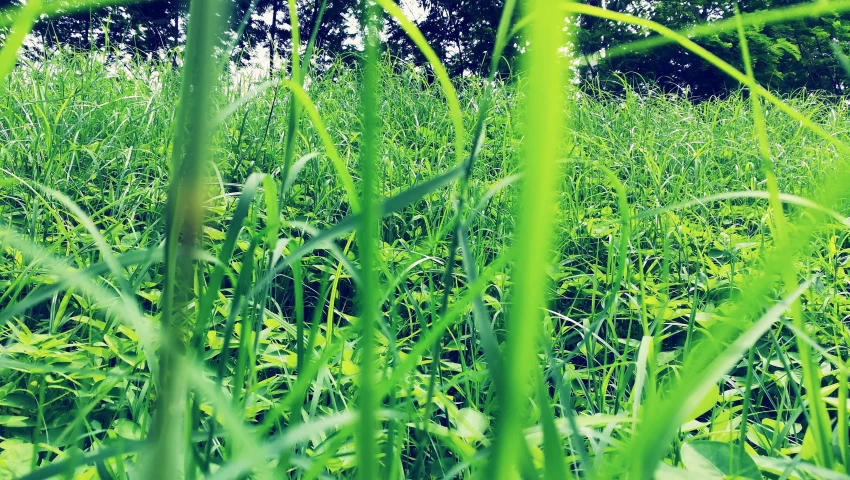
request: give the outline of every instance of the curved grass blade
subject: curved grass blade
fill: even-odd
[[[770,200],[771,193],[764,191],[736,191],[716,194],[670,205],[646,210],[633,214],[630,219],[634,220],[648,218],[660,215],[664,213],[688,208],[694,206],[704,206],[708,203],[725,200],[730,200],[748,198]],[[833,219],[843,226],[850,228],[850,217],[846,217],[833,209],[826,207],[819,203],[805,198],[794,195],[780,193],[778,196],[780,201],[786,203],[806,208],[823,214]]]
[[[147,441],[129,440],[118,440],[104,448],[101,448],[95,451],[71,455],[69,458],[59,461],[50,464],[33,471],[18,478],[18,480],[44,480],[60,476],[64,476],[81,466],[92,465],[105,460],[127,454],[140,452],[150,447]]]
[[[449,110],[449,116],[452,122],[454,130],[454,146],[456,159],[458,164],[462,163],[465,158],[465,146],[466,136],[463,124],[463,116],[457,92],[445,68],[437,55],[414,23],[410,21],[398,5],[391,0],[375,0],[378,4],[392,16],[429,62],[444,92]]]
[[[60,292],[76,286],[76,281],[92,281],[96,278],[110,272],[111,268],[103,261],[99,261],[82,270],[76,270],[69,276],[67,271],[54,283],[40,285],[21,300],[5,307],[0,313],[0,325],[4,324],[16,315],[20,314],[36,306]],[[136,250],[125,253],[116,257],[117,264],[122,268],[149,262],[160,262],[162,258],[162,248]]]
[[[10,31],[5,35],[3,48],[0,51],[0,91],[5,91],[7,83],[7,78],[16,65],[19,50],[25,39],[32,29],[42,9],[42,0],[28,0],[21,9],[16,12]]]
[[[850,11],[850,2],[843,0],[838,1],[817,1],[789,6],[777,7],[757,12],[748,13],[740,15],[740,22],[742,26],[750,26],[757,25],[761,26],[809,18],[817,18],[825,15],[842,13]],[[636,52],[646,51],[658,47],[674,43],[676,41],[662,35],[659,35],[621,45],[617,45],[606,51],[606,58],[616,58]],[[691,39],[710,36],[723,32],[734,30],[739,20],[734,17],[708,23],[696,25],[687,29],[678,31],[679,35]]]
[[[331,160],[336,170],[336,172],[347,194],[349,203],[352,207],[354,213],[360,213],[360,206],[353,180],[346,166],[334,144],[317,109],[301,85],[292,81],[283,83],[290,88],[293,96],[297,99],[300,105],[304,108],[325,147],[325,152]]]
[[[817,459],[819,464],[828,468],[833,467],[832,442],[832,432],[826,406],[820,394],[821,381],[819,368],[815,363],[808,345],[797,336],[797,345],[802,367],[802,372],[809,399],[809,412],[811,425],[818,443]],[[789,242],[788,226],[780,199],[779,188],[771,152],[767,130],[759,96],[750,94],[750,97],[760,153],[766,182],[770,196],[769,201],[777,250],[785,250]],[[755,83],[755,79],[747,43],[740,15],[736,6],[736,15],[739,39],[747,76]],[[786,294],[796,285],[796,274],[793,265],[787,265],[782,272],[782,278]],[[801,303],[798,298],[791,304],[791,314],[796,327],[802,331],[805,321]],[[742,448],[741,454],[746,455]]]
[[[141,4],[146,3],[151,0],[64,0],[60,1],[36,2],[41,5],[35,12],[35,18],[44,17],[50,18],[58,16],[72,15],[89,9],[130,4]],[[12,8],[4,9],[0,14],[0,28],[6,28],[12,26],[15,22],[24,12],[29,4],[29,2],[21,8]]]
[[[693,355],[699,356],[701,351],[707,353],[706,358],[713,359],[704,367],[697,370],[689,369],[687,365],[681,373],[679,383],[666,399],[653,405],[647,405],[646,414],[628,452],[632,475],[636,478],[651,478],[665,452],[669,449],[669,441],[689,412],[691,406],[699,403],[713,385],[717,384],[721,379],[771,327],[792,305],[810,285],[810,280],[805,282],[772,307],[729,345],[715,353],[707,354],[717,346],[711,338],[695,348]]]
[[[24,256],[45,264],[52,271],[63,278],[68,284],[91,296],[101,307],[116,318],[126,321],[139,337],[139,342],[147,360],[150,364],[153,372],[158,370],[154,348],[155,328],[149,320],[140,314],[136,308],[127,308],[125,299],[116,295],[95,283],[82,271],[72,268],[62,261],[53,257],[50,253],[14,232],[6,229],[0,229],[0,245],[8,245],[20,251]],[[3,323],[7,322],[16,311],[15,307],[9,307],[0,313],[0,317],[5,319]]]
[[[251,457],[270,459],[306,440],[321,432],[332,429],[345,427],[359,421],[356,412],[346,411],[329,415],[316,420],[301,423],[277,436],[270,441],[258,447],[258,451],[254,452]],[[222,467],[210,476],[211,480],[222,480],[242,478],[244,474],[260,466],[249,458],[237,458]]]
[[[835,136],[829,134],[825,129],[784,102],[775,95],[734,67],[686,37],[658,23],[631,15],[614,12],[605,9],[584,4],[566,1],[560,4],[564,12],[578,14],[584,14],[615,21],[647,28],[658,33],[694,53],[770,102],[779,110],[798,121],[814,133],[832,145],[843,154],[850,155],[850,147]]]
[[[488,364],[488,369],[497,391],[503,392],[508,386],[504,374],[504,369],[502,353],[499,347],[499,343],[492,326],[491,319],[480,295],[475,295],[472,300],[473,321],[480,340],[482,349]],[[478,280],[478,271],[470,249],[466,227],[457,229],[462,260],[468,283],[473,284]]]

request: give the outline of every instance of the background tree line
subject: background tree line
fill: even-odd
[[[582,79],[609,89],[621,88],[625,82],[636,84],[648,81],[670,91],[685,88],[696,98],[716,95],[737,87],[734,81],[684,49],[673,44],[612,57],[599,53],[647,37],[649,32],[631,26],[583,15],[575,20],[578,27],[578,51],[587,61],[580,69]],[[778,24],[748,26],[745,30],[757,78],[772,89],[786,92],[803,88],[838,93],[845,92],[847,80],[834,49],[847,50],[850,39],[850,16],[830,14]],[[155,0],[142,3],[103,7],[40,22],[35,29],[40,48],[48,49],[59,45],[80,49],[101,48],[107,45],[138,54],[174,52],[182,43],[188,0]],[[401,0],[400,5],[412,12],[416,23],[454,76],[481,74],[487,66],[504,0]],[[318,62],[327,62],[339,55],[359,49],[357,24],[362,0],[296,0],[303,39],[307,37],[317,17],[322,14],[321,28],[317,31]],[[275,54],[286,58],[291,50],[287,0],[233,0],[233,30],[248,12],[252,12],[233,57],[246,56],[260,48],[269,53],[269,67]],[[734,4],[726,0],[657,0],[586,0],[588,4],[653,20],[677,30],[734,16]],[[733,30],[701,38],[697,42],[733,65],[741,66],[737,32]],[[416,62],[425,60],[395,23],[387,21],[385,48],[393,55]],[[801,2],[793,0],[742,0],[737,3],[741,12],[750,13],[789,6]],[[518,42],[509,45],[501,68],[506,76],[525,47]],[[1,0],[8,9],[22,0]]]

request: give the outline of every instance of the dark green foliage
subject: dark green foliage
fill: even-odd
[[[850,42],[850,15],[827,14],[818,17],[767,25],[758,24],[746,27],[745,31],[751,54],[756,80],[773,90],[787,92],[803,89],[840,93],[844,91],[847,78],[832,50],[832,43],[843,48]],[[737,88],[737,82],[678,45],[672,44],[648,50],[628,50],[614,58],[600,58],[597,63],[583,68],[585,78],[611,89],[622,89],[623,77],[634,86],[646,81],[656,83],[669,91],[688,90],[693,98],[706,98],[713,95],[724,94]],[[734,12],[732,3],[722,0],[700,0],[684,2],[663,0],[651,2],[618,0],[605,3],[608,9],[647,18],[677,30],[732,17]],[[627,25],[587,16],[580,18],[578,34],[582,54],[590,56],[603,50],[645,38],[648,32]],[[698,43],[731,64],[743,69],[737,33],[732,29],[725,32],[695,39]],[[742,13],[756,13],[803,3],[785,0],[756,0],[739,3]],[[596,0],[587,3],[600,5]]]
[[[422,13],[420,17],[413,18],[425,37],[436,51],[450,73],[454,76],[467,74],[482,75],[487,74],[502,10],[503,0],[426,0],[421,2]],[[389,32],[388,48],[390,52],[403,58],[424,63],[424,57],[400,29],[392,23]],[[502,75],[510,74],[517,52],[517,44],[512,41],[507,44],[499,70]]]
[[[737,83],[692,53],[672,43],[649,50],[627,48],[614,57],[599,54],[646,38],[649,32],[631,26],[589,16],[578,17],[577,48],[586,61],[581,69],[584,82],[609,90],[622,91],[624,81],[635,87],[648,80],[668,91],[687,91],[691,98],[698,99],[729,93],[739,87]],[[745,28],[757,80],[776,91],[789,92],[801,89],[843,93],[847,82],[846,72],[841,68],[833,49],[846,49],[850,38],[850,15],[826,14],[779,23],[750,25]],[[175,50],[185,38],[185,28],[177,25],[188,9],[184,0],[156,0],[144,3],[88,9],[72,15],[41,21],[35,30],[46,46],[64,45],[87,50],[109,45],[123,51],[161,54]],[[503,2],[498,0],[413,1],[414,20],[453,76],[486,74]],[[271,52],[269,67],[275,55],[286,59],[292,51],[286,0],[232,0],[233,14],[230,28],[235,31],[246,12],[253,11],[233,52],[234,58],[246,60],[256,46]],[[732,4],[724,0],[673,1],[591,0],[585,3],[650,19],[677,30],[733,17]],[[355,38],[360,9],[359,0],[326,0],[322,26],[317,30],[315,63],[325,69],[341,54],[359,51],[359,43]],[[700,44],[729,63],[742,69],[737,34],[732,29],[696,39]],[[394,22],[387,22],[385,49],[392,55],[421,64],[425,58]],[[321,9],[322,0],[297,0],[299,20],[304,29],[303,44]],[[794,0],[752,0],[739,3],[742,14],[755,13],[804,4]],[[507,44],[498,72],[504,76],[516,71],[521,42],[515,39]],[[17,0],[6,3],[16,6]]]

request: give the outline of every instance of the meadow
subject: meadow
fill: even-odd
[[[509,79],[446,78],[435,63],[432,71],[380,55],[367,34],[363,65],[343,59],[308,77],[298,60],[308,64],[313,44],[290,64],[290,76],[271,80],[212,74],[213,13],[197,11],[183,66],[150,60],[104,61],[88,53],[59,52],[48,58],[22,58],[13,70],[4,46],[0,66],[7,69],[0,114],[0,478],[243,478],[849,478],[847,363],[850,239],[845,211],[850,106],[841,98],[805,91],[778,99],[738,71],[747,87],[724,98],[699,101],[647,87],[615,95],[590,87],[578,89],[545,67],[558,63],[559,20],[541,19],[547,3],[540,0],[530,37],[535,44],[526,70]]]

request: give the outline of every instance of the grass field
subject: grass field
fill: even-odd
[[[0,105],[0,479],[11,478],[384,478],[705,478],[844,478],[850,473],[847,378],[849,221],[844,217],[850,108],[843,100],[807,92],[762,104],[746,91],[701,103],[652,91],[615,96],[596,91],[577,92],[541,68],[558,55],[555,47],[532,51],[528,72],[506,82],[458,78],[452,87],[410,65],[367,53],[363,69],[339,62],[301,87],[297,65],[290,81],[266,82],[233,77],[214,85],[209,56],[203,55],[205,29],[194,26],[185,71],[155,63],[106,64],[87,54],[67,54],[23,62],[7,77]],[[538,20],[532,35],[537,45],[556,45],[557,22]]]

